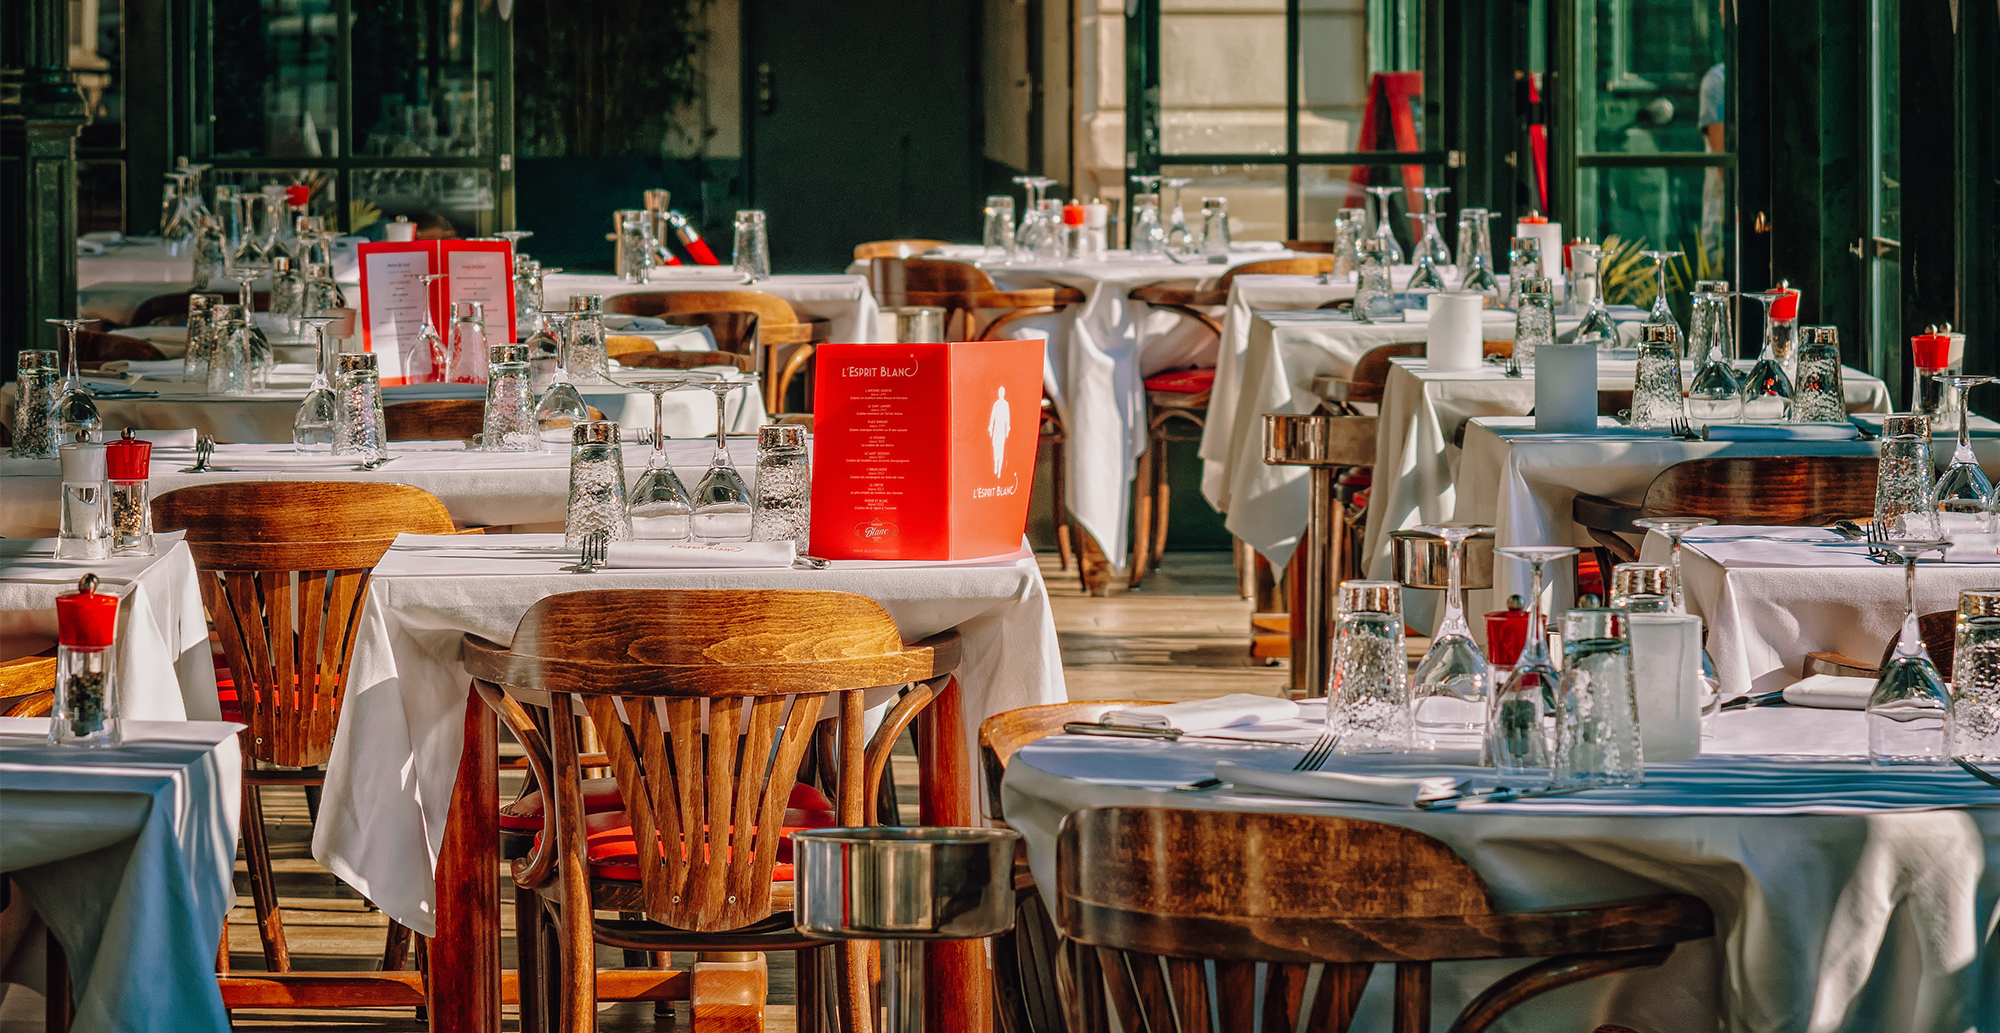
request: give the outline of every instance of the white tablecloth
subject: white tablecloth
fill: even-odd
[[[472,526],[562,524],[567,506],[569,466],[568,452],[490,453],[467,450],[461,442],[395,442],[393,461],[373,471],[357,471],[352,457],[295,454],[290,445],[221,445],[212,461],[217,470],[201,474],[182,473],[193,461],[192,448],[154,449],[150,488],[154,496],[188,485],[234,481],[329,480],[401,483],[421,488],[440,498],[457,522]],[[59,478],[58,461],[0,458],[0,536],[51,534],[58,518]],[[671,439],[667,445],[669,461],[690,491],[698,484],[714,452],[712,439]],[[731,459],[748,482],[755,482],[756,442],[750,437],[729,438]],[[628,440],[622,447],[628,486],[634,485],[650,460],[651,448]]]
[[[1499,1031],[1583,1030],[1614,1021],[1647,1033],[1699,1030],[1957,1033],[2000,1028],[2000,948],[1993,935],[2000,892],[2000,794],[1952,768],[1871,772],[1865,761],[1865,729],[1859,712],[1765,708],[1721,716],[1705,756],[1693,761],[1648,766],[1648,787],[1466,808],[1456,813],[1315,800],[1174,792],[1168,787],[1207,777],[1218,759],[1283,770],[1298,757],[1292,750],[1057,736],[1025,748],[1015,757],[1002,788],[1007,821],[1026,836],[1037,883],[1052,893],[1056,836],[1063,818],[1079,808],[1114,805],[1336,814],[1409,827],[1445,841],[1485,879],[1503,911],[1602,902],[1659,892],[1695,894],[1711,904],[1718,936],[1681,945],[1666,966],[1587,982],[1531,1000],[1503,1018]],[[1433,969],[1434,1014],[1443,1023],[1478,992],[1523,962],[1442,963]],[[1422,754],[1399,757],[1335,757],[1329,770],[1457,775],[1493,785],[1492,770],[1433,763],[1440,758]],[[1377,969],[1354,1029],[1388,1029],[1390,979]],[[1304,722],[1230,729],[1243,736],[1285,733],[1303,744],[1320,730],[1313,705]],[[1775,754],[1819,754],[1811,759],[1775,760]]]
[[[54,932],[68,960],[76,1002],[75,1033],[225,1032],[231,1029],[214,974],[215,957],[226,915],[235,902],[233,875],[241,797],[237,725],[217,722],[138,722],[125,725],[125,744],[117,748],[55,748],[44,745],[48,719],[0,719],[0,808],[6,832],[0,836],[0,873],[6,871]]]
[[[730,291],[753,290],[775,295],[789,302],[800,316],[827,318],[830,341],[863,343],[878,340],[876,325],[877,306],[866,277],[847,274],[819,275],[776,275],[752,285],[743,285],[741,276],[728,267],[687,267],[678,272],[656,270],[650,282],[644,284],[628,283],[612,275],[549,274],[544,278],[543,303],[546,308],[566,308],[572,294],[598,294],[607,298],[619,294],[664,291]]]
[[[1066,699],[1058,645],[1039,568],[1025,547],[1020,554],[983,563],[915,564],[840,562],[825,570],[609,570],[586,576],[562,572],[575,555],[559,549],[560,536],[520,535],[453,542],[445,550],[415,542],[392,549],[376,570],[362,619],[313,844],[313,856],[396,919],[423,935],[434,934],[434,868],[445,830],[446,812],[461,753],[469,683],[457,656],[467,631],[501,642],[510,641],[524,612],[541,597],[565,592],[610,589],[813,589],[855,592],[875,599],[888,610],[907,641],[958,628],[964,654],[960,670],[968,749],[974,748],[977,723],[995,712]]]
[[[269,389],[247,396],[209,395],[204,386],[182,381],[177,374],[148,375],[129,385],[154,396],[100,397],[95,400],[108,431],[135,429],[194,429],[213,435],[218,441],[290,443],[293,421],[313,377],[308,373],[274,372]],[[576,384],[586,401],[626,427],[651,429],[654,415],[652,395],[642,390],[591,379]],[[715,433],[714,397],[705,391],[682,389],[665,394],[665,430],[669,437],[697,437]],[[384,387],[384,404],[413,400],[485,397],[485,386],[476,384],[415,384]],[[753,433],[765,420],[761,392],[738,391],[725,404],[730,433]],[[0,421],[12,427],[15,385],[0,387]],[[614,370],[614,377],[626,384],[645,378],[645,370]]]
[[[0,660],[32,655],[57,645],[56,596],[73,592],[84,573],[97,573],[101,589],[122,596],[117,620],[118,672],[126,718],[145,721],[214,720],[220,717],[205,615],[194,563],[180,531],[155,535],[155,557],[123,557],[97,561],[56,560],[53,539],[12,537],[0,541]],[[4,481],[0,506],[11,507],[18,493],[13,483]],[[56,483],[49,477],[49,503],[54,506]]]
[[[1451,519],[1494,524],[1496,546],[1554,544],[1588,548],[1593,542],[1570,515],[1577,494],[1596,494],[1637,505],[1656,476],[1670,466],[1695,458],[1738,456],[1875,454],[1874,442],[1746,441],[1724,442],[1690,441],[1619,427],[1607,418],[1600,418],[1600,433],[1589,435],[1537,434],[1531,417],[1479,417],[1466,424],[1463,455],[1458,456]],[[2000,426],[1979,418],[1981,436],[1973,438],[1975,450],[1989,470],[2000,471]],[[1502,562],[1495,565],[1495,599],[1526,591],[1528,574],[1521,563]],[[1555,582],[1551,598],[1557,607],[1566,606],[1571,596],[1567,569]],[[1940,438],[1933,445],[1942,463],[1951,450],[1951,438]],[[1856,421],[1879,432],[1880,416],[1857,414]],[[1476,593],[1472,605],[1483,603]]]
[[[1900,629],[1904,608],[1903,566],[1878,564],[1867,557],[1866,546],[1821,528],[1741,526],[1699,528],[1684,538],[1683,571],[1689,612],[1701,615],[1708,626],[1707,645],[1726,695],[1776,691],[1802,678],[1806,653],[1834,650],[1873,665]],[[1915,583],[1918,613],[1956,609],[1959,590],[2000,586],[2000,560],[1990,536],[1983,548],[1985,562],[1972,562],[1972,541],[1953,553],[1953,563],[1921,563]],[[1670,554],[1665,538],[1649,535],[1641,557],[1650,562],[1667,562]]]

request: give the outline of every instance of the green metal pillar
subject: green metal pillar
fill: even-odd
[[[6,63],[20,70],[21,89],[17,100],[0,102],[0,361],[10,376],[16,352],[27,346],[56,347],[56,328],[42,321],[76,314],[76,139],[87,118],[86,104],[68,67],[68,3],[64,0],[16,0],[4,23]]]

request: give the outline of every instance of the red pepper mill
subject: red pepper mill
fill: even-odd
[[[136,438],[128,427],[120,439],[106,445],[111,532],[111,553],[115,556],[150,556],[155,554],[150,509],[150,454],[153,443]]]
[[[77,591],[56,597],[59,638],[57,675],[49,738],[52,745],[115,746],[122,742],[122,705],[115,670],[115,641],[119,596],[97,592],[98,577],[87,573],[80,581]]]

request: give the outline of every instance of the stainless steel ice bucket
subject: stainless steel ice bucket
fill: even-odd
[[[1015,906],[1012,872],[1018,833],[1007,829],[938,827],[809,829],[792,834],[795,875],[794,919],[798,928],[810,936],[832,939],[896,939],[929,940],[971,939],[995,935],[1012,928]]]
[[[1448,546],[1441,538],[1416,530],[1391,531],[1394,579],[1407,587],[1423,589],[1443,589],[1447,587]],[[1464,545],[1463,587],[1466,591],[1492,588],[1494,539],[1491,532],[1466,539]]]
[[[881,309],[883,315],[893,316],[895,324],[895,343],[931,343],[944,341],[944,326],[946,311],[943,307],[925,306],[892,306]]]

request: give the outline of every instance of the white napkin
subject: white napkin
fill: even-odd
[[[1329,771],[1277,771],[1252,767],[1232,761],[1219,761],[1214,768],[1214,776],[1241,788],[1249,788],[1292,796],[1382,804],[1412,808],[1417,800],[1448,796],[1461,790],[1469,780],[1440,776],[1420,778],[1364,775]]]
[[[124,372],[136,377],[177,377],[184,372],[185,362],[180,359],[165,359],[163,360],[116,360],[106,363],[104,370],[111,372]],[[122,369],[118,368],[118,363],[123,363]]]
[[[1106,712],[1101,719],[1106,726],[1160,729],[1176,728],[1186,732],[1204,731],[1239,725],[1252,725],[1297,718],[1299,705],[1288,699],[1248,694],[1232,694],[1209,699],[1140,708],[1124,708]]]
[[[1803,424],[1712,424],[1704,428],[1704,439],[1712,441],[1841,441],[1854,440],[1859,437],[1859,430],[1852,423],[1807,423]]]
[[[1865,710],[1876,683],[1872,678],[1817,674],[1783,688],[1783,698],[1790,705],[1824,709]]]
[[[649,541],[622,541],[610,543],[606,565],[611,568],[638,568],[661,569],[684,568],[733,568],[756,567],[788,568],[793,564],[796,554],[793,542],[751,542],[729,545],[704,545]]]
[[[193,448],[197,445],[198,434],[194,428],[163,430],[147,430],[133,429],[134,438],[151,442],[158,448]]]

